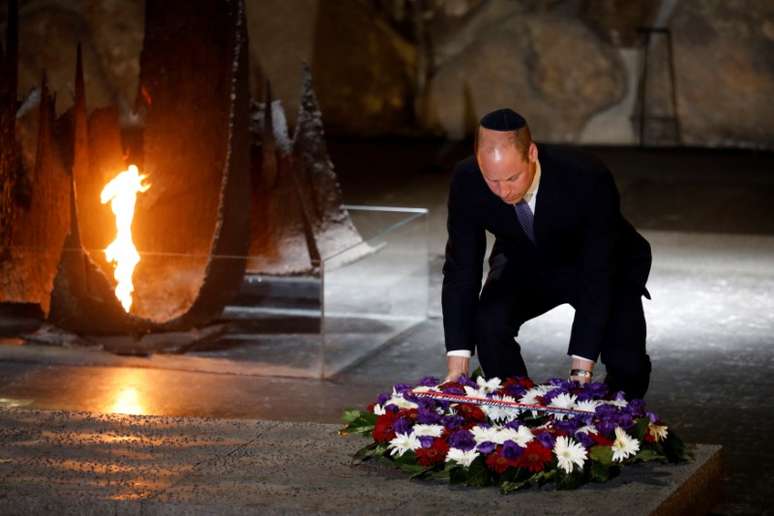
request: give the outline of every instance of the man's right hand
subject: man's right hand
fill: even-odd
[[[451,382],[456,382],[462,374],[469,375],[469,368],[470,358],[457,356],[447,356],[448,370],[448,374],[442,383]]]

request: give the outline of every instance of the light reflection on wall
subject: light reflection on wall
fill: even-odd
[[[114,394],[109,397],[107,401],[108,405],[105,408],[105,412],[132,415],[144,415],[148,414],[146,405],[142,395],[142,390],[144,370],[118,370],[114,381],[113,390]]]

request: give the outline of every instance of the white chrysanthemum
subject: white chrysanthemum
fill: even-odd
[[[615,399],[602,401],[600,402],[607,404],[615,406],[620,408],[624,408],[628,406],[628,402],[620,392]]]
[[[415,424],[413,427],[413,434],[418,437],[425,436],[440,437],[444,429],[443,425],[423,424]]]
[[[450,448],[447,453],[446,462],[453,461],[465,467],[469,467],[474,460],[480,455],[474,448],[468,451],[464,451],[460,449],[456,448]]]
[[[489,380],[485,380],[483,377],[479,376],[476,380],[480,390],[486,393],[491,393],[497,391],[501,386],[501,381],[499,377],[494,377]]]
[[[414,402],[405,399],[402,394],[398,392],[393,388],[392,395],[390,399],[386,404],[393,404],[400,408],[410,409],[414,408],[418,408],[418,404]]]
[[[597,428],[593,425],[586,425],[582,427],[581,427],[576,430],[576,434],[579,433],[594,434],[598,434],[598,432]]]
[[[418,386],[414,388],[413,387],[413,392],[421,393],[426,392],[434,391],[439,392],[441,392],[441,389],[437,387],[425,386]]]
[[[394,456],[401,456],[406,452],[415,450],[421,447],[421,444],[418,438],[414,433],[406,434],[399,433],[391,440],[388,446],[391,450],[390,454]]]
[[[499,430],[497,427],[489,427],[475,426],[470,429],[476,443],[476,444],[480,444],[484,442],[496,442],[498,438]]]
[[[577,396],[573,394],[565,393],[561,393],[553,398],[550,402],[548,406],[566,409],[573,409],[575,405],[575,401],[577,400]],[[568,415],[564,414],[555,414],[555,419],[563,419]]]
[[[578,410],[592,412],[594,412],[598,406],[602,404],[599,400],[583,400],[581,401],[576,401],[574,409]]]
[[[550,403],[549,406],[568,409],[572,409],[575,405],[577,399],[576,395],[568,393],[561,393],[553,398]]]
[[[668,427],[664,425],[657,425],[650,422],[648,428],[649,433],[653,436],[656,442],[662,441],[667,438],[668,432]]]
[[[551,386],[543,385],[538,385],[526,391],[524,395],[519,399],[519,402],[529,404],[538,404],[537,398],[544,395],[555,387]]]
[[[497,444],[502,444],[504,441],[509,440],[513,441],[521,447],[526,447],[528,443],[534,439],[534,436],[531,430],[527,426],[522,425],[515,430],[511,428],[504,428],[500,431],[498,437],[502,440]]]
[[[471,387],[467,385],[463,387],[466,395],[472,397],[477,397],[482,398],[486,397],[487,392],[482,389],[479,389]]]
[[[629,435],[620,427],[615,427],[615,433],[616,439],[612,445],[613,455],[613,460],[619,462],[637,453],[639,450],[640,445],[638,440]]]
[[[376,403],[373,408],[373,413],[376,415],[382,415],[386,414],[386,411],[383,406],[377,403]]]
[[[575,466],[582,469],[587,457],[587,451],[581,444],[565,436],[560,436],[556,438],[553,450],[557,458],[558,466],[568,474],[572,472]]]
[[[488,405],[482,405],[481,408],[484,413],[492,420],[501,420],[510,421],[517,418],[521,410],[509,407],[504,407]],[[496,400],[500,400],[512,402],[516,402],[514,398],[509,396],[494,396],[490,399]]]

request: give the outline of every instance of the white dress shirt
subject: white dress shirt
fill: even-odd
[[[537,195],[541,174],[541,168],[539,160],[536,160],[536,170],[532,182],[527,191],[523,196],[532,212],[534,217]],[[467,349],[459,349],[457,350],[451,350],[447,351],[447,356],[458,356],[470,358],[471,356],[471,351]],[[595,362],[590,359],[576,355],[572,355],[573,358],[579,358],[591,362]]]

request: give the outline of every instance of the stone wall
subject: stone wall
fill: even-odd
[[[774,2],[764,0],[247,0],[253,91],[259,96],[270,79],[274,96],[284,102],[293,121],[301,86],[301,62],[310,62],[324,115],[331,133],[364,136],[398,135],[465,137],[485,111],[507,105],[525,113],[537,138],[547,141],[635,144],[638,140],[639,87],[643,56],[637,26],[663,23],[673,34],[678,112],[684,143],[693,145],[774,147],[774,104],[768,99],[774,91]],[[90,108],[115,102],[127,115],[134,102],[143,27],[143,0],[21,0],[21,91],[36,86],[45,67],[61,113],[71,102],[76,41],[83,43]],[[653,42],[647,113],[672,116],[664,44]],[[4,23],[5,9],[1,8],[0,23]]]

